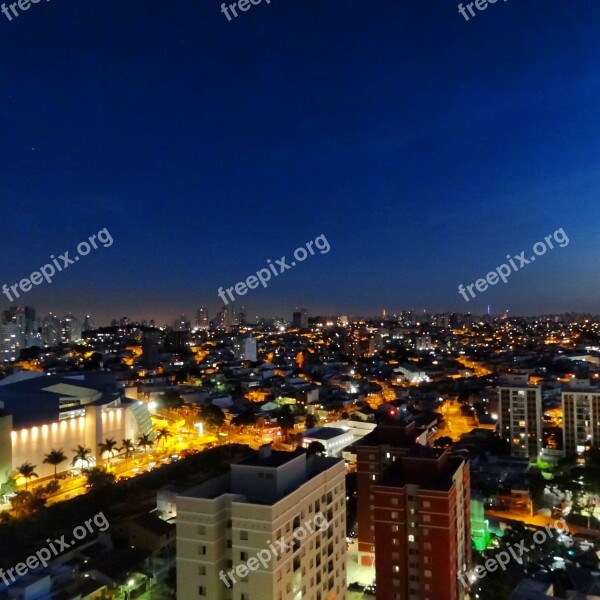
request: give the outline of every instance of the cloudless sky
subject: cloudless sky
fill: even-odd
[[[18,300],[43,312],[90,314],[100,323],[123,315],[171,322],[177,314],[208,305],[211,317],[221,305],[216,288],[230,286],[323,233],[332,246],[239,300],[251,314],[290,316],[294,305],[307,306],[309,313],[366,314],[410,308],[433,311],[501,312],[508,307],[512,314],[599,310],[600,108],[600,4],[595,0],[540,0],[496,2],[467,23],[449,0],[265,0],[229,23],[215,0],[56,0],[37,4],[10,22],[0,13],[0,240],[0,284],[17,282],[44,264],[106,226],[115,241],[110,248],[100,248]],[[555,249],[467,304],[457,290],[524,250],[562,226],[571,243]],[[0,310],[11,303],[0,295]]]

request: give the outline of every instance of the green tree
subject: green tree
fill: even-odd
[[[87,468],[94,461],[90,448],[85,447],[79,444],[76,449],[73,449],[74,457],[71,464],[74,466],[80,461],[86,464]]]
[[[225,421],[225,414],[221,408],[213,404],[208,404],[201,407],[199,413],[201,420],[205,422],[207,426],[211,428],[218,429],[224,425]]]
[[[279,426],[282,430],[284,434],[284,439],[287,443],[289,435],[289,431],[294,428],[295,424],[295,419],[291,409],[289,405],[285,405],[277,411],[277,422]]]
[[[0,487],[0,494],[2,496],[14,493],[17,491],[17,483],[14,477],[10,476]]]
[[[113,484],[115,481],[115,475],[111,473],[97,467],[92,468],[86,471],[87,484],[93,489],[97,489]]]
[[[52,449],[45,457],[42,463],[52,465],[54,468],[54,480],[57,481],[57,467],[68,459],[64,453],[62,448],[58,450]]]
[[[35,472],[36,465],[32,465],[30,462],[26,462],[22,464],[17,468],[18,473],[25,478],[25,490],[28,491],[28,484],[30,479],[34,477],[36,478],[40,476]]]
[[[311,413],[306,416],[305,422],[305,426],[307,430],[312,429],[317,425],[318,421],[318,417],[314,414]]]
[[[122,440],[122,446],[119,451],[124,451],[126,459],[129,459],[132,454],[134,453],[135,449],[135,445],[133,441],[131,439],[127,438]]]
[[[231,425],[234,426],[239,427],[242,432],[246,426],[250,426],[255,424],[257,420],[256,415],[251,410],[247,410],[238,414],[233,417],[231,421]]]
[[[326,456],[326,448],[321,442],[317,441],[312,441],[307,448],[307,454],[311,455],[315,455]]]
[[[156,441],[158,442],[162,441],[163,445],[163,449],[167,440],[173,436],[167,427],[162,427],[156,431]]]
[[[110,467],[111,462],[110,462],[112,458],[117,447],[117,442],[112,438],[106,438],[105,442],[102,442],[98,444],[100,451],[101,455],[105,453],[108,455],[107,461],[107,465]]]
[[[138,447],[143,447],[144,449],[144,454],[146,455],[148,447],[152,447],[154,444],[150,434],[141,434],[138,438],[138,444],[137,442]]]

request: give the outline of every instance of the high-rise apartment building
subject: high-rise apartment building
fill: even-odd
[[[233,339],[233,348],[234,354],[237,359],[255,361],[257,360],[257,339],[252,336],[239,336]]]
[[[375,536],[375,565],[377,585],[377,600],[462,600],[468,592],[458,578],[458,574],[471,567],[470,503],[469,464],[464,459],[450,456],[450,451],[415,445],[406,454],[396,459],[383,473],[373,487]]]
[[[292,317],[292,328],[297,329],[304,329],[308,328],[308,314],[305,308],[298,309],[298,308],[293,311]]]
[[[358,519],[358,546],[360,561],[363,566],[370,566],[374,565],[375,545],[374,496],[373,487],[386,468],[397,458],[407,453],[415,443],[426,443],[426,434],[422,431],[417,429],[414,423],[390,422],[379,426],[372,432],[360,440],[356,445],[357,463]]]
[[[343,460],[308,455],[303,452],[277,452],[265,445],[256,453],[231,466],[230,472],[206,482],[177,497],[177,592],[179,600],[338,600],[346,597],[345,469]]]
[[[542,444],[542,435],[541,420],[542,416],[541,395],[541,386],[528,383],[528,374],[507,374],[502,377],[499,387],[499,409],[498,430],[501,437],[509,442],[512,456],[526,458],[535,458],[540,455]]]
[[[569,455],[583,454],[588,447],[600,447],[600,387],[592,386],[589,379],[574,379],[563,389],[562,396],[563,422],[563,441],[565,453]]]
[[[209,322],[208,313],[206,307],[202,306],[198,308],[196,318],[196,325],[199,329],[203,330],[207,330],[209,326]]]

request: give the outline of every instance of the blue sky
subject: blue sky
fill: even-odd
[[[600,279],[594,263],[599,251],[600,79],[598,75],[600,7],[597,2],[553,0],[496,3],[466,23],[453,2],[277,0],[259,5],[228,23],[217,1],[67,0],[38,4],[10,22],[0,14],[0,144],[0,197],[2,201],[0,283],[13,284],[106,226],[115,240],[112,247],[95,251],[55,279],[25,294],[22,302],[44,311],[90,313],[100,322],[123,315],[169,321],[204,304],[212,314],[221,306],[216,288],[230,286],[322,233],[330,240],[331,252],[313,257],[243,299],[251,314],[290,314],[295,305],[306,306],[311,313],[365,314],[406,308],[481,312],[510,310],[512,314],[575,310],[599,312]],[[458,284],[472,282],[562,226],[571,241],[467,304],[457,292]]]

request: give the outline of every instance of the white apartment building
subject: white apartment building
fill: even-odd
[[[233,339],[234,354],[237,359],[255,361],[257,360],[257,342],[256,337],[250,336],[248,337],[237,337]]]
[[[179,600],[337,600],[346,597],[346,559],[345,472],[343,460],[307,455],[303,452],[277,452],[264,445],[258,452],[232,466],[229,472],[191,489],[177,497],[177,596]],[[261,563],[255,558],[271,548],[278,550],[277,540],[283,540],[290,546]],[[314,523],[327,525],[318,529]]]
[[[573,379],[562,392],[563,425],[564,447],[565,453],[571,455],[581,454],[586,451],[586,446],[599,447],[600,443],[600,388],[592,386],[589,379]]]
[[[541,396],[541,386],[528,384],[528,375],[524,374],[504,375],[499,390],[499,413],[498,426],[500,436],[510,443],[512,457],[537,458],[541,452],[542,442],[542,432],[541,419],[542,415]]]

